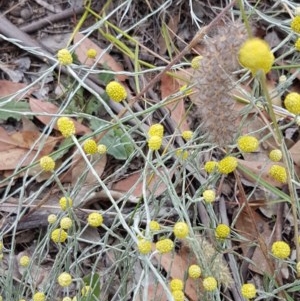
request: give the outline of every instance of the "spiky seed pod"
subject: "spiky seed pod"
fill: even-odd
[[[195,73],[194,79],[199,90],[198,98],[194,100],[197,107],[203,130],[207,133],[208,140],[221,146],[225,146],[233,142],[237,131],[237,127],[235,123],[238,116],[233,109],[234,103],[230,95],[230,92],[234,86],[234,80],[232,80],[232,72],[240,68],[237,56],[238,50],[247,37],[246,31],[244,27],[241,23],[237,22],[222,27],[215,36],[209,39],[207,45],[203,58],[200,62],[200,67]]]

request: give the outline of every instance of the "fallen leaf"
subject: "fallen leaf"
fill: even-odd
[[[54,117],[45,115],[39,115],[42,114],[47,114],[52,115],[56,114],[59,110],[59,108],[55,105],[49,102],[43,101],[33,98],[29,98],[29,101],[30,107],[33,113],[36,113],[36,118],[40,120],[43,124],[47,125],[52,121]],[[92,131],[87,127],[85,126],[73,119],[75,125],[76,133],[76,134],[80,135],[89,133]],[[56,123],[53,128],[57,129]]]
[[[289,150],[289,151],[294,162],[299,168],[300,166],[300,140],[296,142]]]
[[[83,64],[87,65],[88,66],[92,66],[96,60],[100,65],[107,66],[113,71],[118,72],[123,72],[124,70],[122,66],[110,55],[97,45],[88,38],[86,38],[76,47],[75,52],[79,61]],[[87,58],[87,51],[92,48],[96,50],[97,51],[97,55],[95,59],[93,59]],[[74,37],[74,43],[78,43],[80,40],[84,38],[84,35],[80,33],[76,33]],[[120,75],[122,74],[116,75],[116,77],[119,81],[124,81],[129,77],[126,75]]]
[[[0,80],[0,98],[1,98],[13,95],[14,94],[20,90],[26,87],[26,85],[22,83],[17,83],[5,80]],[[28,94],[26,93],[18,97],[20,99],[24,97],[24,96]]]

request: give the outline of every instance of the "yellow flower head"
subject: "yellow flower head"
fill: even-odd
[[[163,138],[164,130],[164,129],[163,125],[159,124],[154,124],[149,128],[148,133],[149,137],[156,136],[161,137],[159,138]]]
[[[271,161],[276,162],[280,161],[282,158],[282,153],[280,149],[276,149],[272,150],[269,154],[269,157]]]
[[[201,275],[201,269],[199,265],[193,264],[195,265],[191,265],[188,270],[188,274],[190,278],[195,279],[199,278]]]
[[[66,198],[67,197],[62,197],[61,199],[60,197],[59,204],[60,206],[63,211],[68,210],[66,209],[72,207],[73,203],[72,199],[68,197]]]
[[[54,224],[57,220],[57,216],[55,214],[51,214],[47,217],[49,218],[47,219],[49,224]]]
[[[159,150],[162,144],[162,138],[158,136],[151,136],[148,140],[148,146],[150,150]]]
[[[92,155],[96,153],[97,153],[98,149],[98,147],[96,141],[92,139],[86,139],[88,140],[84,141],[83,146],[84,151],[88,154]]]
[[[189,154],[190,153],[186,150],[185,150],[180,149],[176,150],[176,156],[181,159],[184,160],[186,160],[188,158]]]
[[[286,183],[287,181],[287,176],[286,169],[283,167],[279,165],[274,165],[270,168],[269,173],[269,174],[272,178],[281,183]]]
[[[298,38],[295,43],[294,46],[297,51],[300,51],[300,38]]]
[[[99,144],[97,148],[98,153],[101,155],[105,154],[107,151],[107,147],[103,144]]]
[[[72,56],[68,49],[63,49],[59,50],[57,54],[58,60],[61,65],[68,65],[72,64],[73,60]]]
[[[259,145],[259,142],[256,137],[252,136],[241,136],[238,140],[238,146],[241,151],[244,152],[248,153],[253,152],[257,150]]]
[[[64,287],[68,287],[72,282],[72,277],[69,273],[65,272],[64,272],[60,274],[57,279],[60,286]]]
[[[185,238],[189,234],[189,230],[188,225],[184,222],[178,222],[174,225],[173,232],[175,236],[176,237],[181,239]]]
[[[219,172],[223,174],[228,174],[234,171],[236,168],[238,164],[237,159],[235,157],[229,156],[227,157],[226,157],[220,161],[219,162],[218,164]]]
[[[254,285],[250,283],[246,283],[248,284],[243,284],[241,288],[241,293],[244,298],[249,299],[255,298],[256,294],[256,289]]]
[[[160,225],[157,221],[151,220],[149,224],[149,229],[152,231],[159,231],[161,227],[160,226]]]
[[[217,280],[213,277],[209,276],[211,277],[207,277],[203,279],[203,286],[206,292],[207,291],[214,291],[217,287]]]
[[[57,125],[58,129],[65,138],[69,137],[75,134],[75,126],[73,120],[67,117],[59,117],[57,121]]]
[[[62,229],[56,229],[52,231],[51,236],[52,241],[56,243],[61,243],[65,242],[68,236],[66,232]]]
[[[205,163],[204,167],[205,171],[209,174],[213,172],[218,170],[218,162],[214,161],[209,161]]]
[[[179,291],[183,290],[184,286],[183,281],[179,279],[174,278],[174,280],[173,278],[170,282],[170,288],[172,292],[175,291],[179,290]]]
[[[208,189],[210,190],[205,190],[203,193],[203,198],[206,203],[210,203],[214,202],[216,198],[215,191],[213,190]]]
[[[113,81],[108,84],[107,83],[106,90],[105,88],[107,94],[110,98],[112,100],[116,102],[120,102],[127,98],[127,94],[125,87],[119,83],[115,81]]]
[[[300,16],[296,16],[296,18],[295,16],[291,22],[291,28],[294,32],[299,33],[300,33]]]
[[[228,237],[230,233],[230,228],[225,224],[220,224],[216,227],[215,231],[215,235],[217,239],[224,239]]]
[[[172,240],[168,239],[161,239],[163,240],[159,240],[156,244],[156,248],[158,252],[162,254],[167,253],[172,251],[174,247],[174,244]]]
[[[38,292],[34,294],[32,299],[34,300],[32,301],[45,301],[46,297],[44,293],[42,292]]]
[[[71,228],[73,223],[71,218],[67,217],[63,217],[60,222],[60,227],[65,230],[67,230]]]
[[[273,255],[274,256],[280,259],[285,259],[290,256],[291,251],[290,246],[286,243],[283,241],[277,241],[272,244],[272,246],[271,251]]]
[[[176,291],[172,291],[172,296],[174,301],[184,301],[184,292],[181,290],[174,290]]]
[[[252,73],[254,77],[258,71],[262,70],[265,74],[269,72],[274,62],[274,56],[270,49],[269,45],[263,40],[258,38],[250,38],[242,45],[239,51],[239,58],[240,64],[244,67],[249,69]]]
[[[87,54],[86,52],[88,58],[94,59],[97,55],[97,51],[95,49],[91,48],[87,50]]]
[[[84,286],[81,290],[81,295],[84,296],[88,296],[92,290],[91,286]]]
[[[191,67],[196,70],[200,68],[200,61],[202,60],[203,56],[197,56],[193,58],[191,62]]]
[[[144,239],[140,239],[137,244],[137,247],[140,253],[144,255],[145,255],[151,252],[151,248],[152,246],[151,241]]]
[[[193,132],[191,131],[183,131],[182,134],[183,139],[187,141],[191,140],[193,136]]]
[[[28,256],[24,255],[25,256],[21,256],[19,260],[19,262],[20,266],[25,267],[27,267],[28,266],[30,262],[30,258]]]
[[[284,101],[284,104],[287,110],[292,113],[297,115],[300,114],[300,94],[295,92],[292,92],[287,95]]]
[[[87,218],[88,224],[92,227],[98,227],[102,225],[103,221],[103,217],[100,213],[94,212],[95,213],[90,213],[88,216],[88,220]]]
[[[55,162],[51,157],[47,156],[43,156],[40,160],[40,167],[41,167],[43,171],[50,172],[48,171],[53,171],[55,167]]]

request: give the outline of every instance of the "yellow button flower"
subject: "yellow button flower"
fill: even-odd
[[[296,16],[291,22],[291,28],[294,32],[299,33],[300,33],[300,16]]]
[[[173,232],[175,236],[176,237],[181,239],[185,238],[189,234],[189,230],[188,225],[184,222],[178,222],[174,225]]]
[[[195,279],[199,278],[201,275],[201,269],[199,265],[193,264],[195,265],[191,265],[188,270],[188,274],[190,278]]]
[[[28,256],[24,255],[25,256],[21,256],[19,260],[19,262],[20,266],[25,267],[27,267],[28,266],[30,262],[30,258]]]
[[[66,198],[67,197],[62,197],[61,199],[60,197],[59,204],[60,206],[63,211],[67,210],[67,209],[72,207],[73,203],[72,199],[68,197]]]
[[[172,240],[168,239],[163,239],[159,241],[156,244],[156,250],[160,253],[162,254],[170,252],[174,249],[174,244]]]
[[[160,224],[156,221],[152,220],[153,221],[150,221],[149,225],[149,229],[152,231],[159,231],[161,227],[160,228]]]
[[[228,174],[234,171],[236,168],[238,164],[237,159],[235,157],[229,156],[227,157],[226,157],[220,161],[219,162],[218,166],[219,170],[220,173],[224,174]]]
[[[83,146],[84,151],[88,154],[92,155],[96,153],[97,153],[98,149],[98,147],[96,141],[92,139],[86,139],[88,140],[84,141]]]
[[[241,288],[241,293],[244,298],[249,299],[255,298],[256,294],[256,289],[254,285],[250,283],[246,283],[248,284],[243,284]]]
[[[91,48],[92,49],[88,49],[87,52],[87,57],[93,59],[97,56],[97,51],[95,49]]]
[[[103,221],[103,216],[99,213],[95,212],[88,214],[88,220],[87,218],[88,224],[92,227],[98,227],[102,225]]]
[[[159,150],[162,144],[162,138],[158,136],[151,136],[148,140],[148,146],[150,150]]]
[[[300,113],[300,94],[295,92],[291,92],[293,93],[290,93],[285,97],[284,104],[287,110],[292,113],[296,115],[299,115]]]
[[[91,293],[92,289],[91,286],[84,286],[81,290],[81,295],[83,296],[87,296]]]
[[[218,162],[214,161],[209,161],[205,163],[204,167],[205,171],[209,174],[215,171],[218,171]]]
[[[209,276],[211,277],[207,277],[203,279],[203,286],[206,292],[207,291],[214,291],[217,287],[217,280],[213,277]]]
[[[105,89],[107,94],[110,98],[112,100],[116,102],[120,102],[126,99],[127,95],[126,88],[125,90],[124,86],[119,83],[115,81],[111,81],[106,87],[106,89]]]
[[[103,144],[99,144],[97,148],[98,153],[101,155],[105,154],[107,151],[107,147]]]
[[[193,58],[191,62],[191,67],[196,70],[200,68],[200,63],[203,57],[204,56],[197,56]]]
[[[63,49],[59,50],[57,54],[58,60],[61,65],[68,65],[72,64],[73,60],[72,56],[68,49]]]
[[[44,293],[42,292],[38,292],[34,294],[33,297],[33,301],[45,301],[46,297]]]
[[[47,217],[49,218],[47,219],[49,224],[54,224],[57,220],[57,216],[55,214],[51,214]]]
[[[184,160],[186,160],[188,158],[189,154],[190,153],[186,150],[185,150],[180,149],[176,150],[176,156],[181,159]]]
[[[213,190],[207,189],[209,190],[205,190],[203,193],[203,198],[206,203],[210,203],[214,202],[216,198],[215,191]]]
[[[65,138],[67,138],[75,134],[75,125],[72,119],[71,119],[67,117],[59,117],[57,121],[57,125],[58,129]]]
[[[68,236],[66,232],[62,229],[56,229],[52,231],[51,236],[52,241],[56,243],[61,243],[65,242]]]
[[[159,138],[163,138],[164,130],[164,129],[163,125],[159,124],[154,124],[149,128],[148,133],[149,137],[156,136],[161,137]]]
[[[274,62],[274,56],[270,49],[269,45],[263,40],[258,38],[250,38],[241,46],[238,57],[239,57],[240,64],[244,67],[249,69],[252,73],[254,77],[258,71],[261,70],[265,73],[269,72]]]
[[[193,132],[191,131],[183,131],[182,134],[183,139],[187,141],[191,140],[193,136]]]
[[[65,272],[61,273],[58,277],[57,280],[60,286],[65,287],[69,287],[72,282],[72,277],[69,273]]]
[[[285,259],[290,256],[291,251],[290,246],[286,243],[283,241],[277,241],[272,244],[272,246],[271,251],[273,255],[274,256],[280,259]]]
[[[71,218],[67,217],[63,217],[60,222],[60,227],[65,230],[67,230],[71,228],[73,223]]]
[[[294,46],[297,51],[300,51],[300,38],[298,38],[295,43]]]
[[[171,280],[170,283],[170,288],[172,292],[174,291],[181,290],[179,291],[183,290],[184,286],[183,281],[179,279],[175,278]]]
[[[151,252],[151,250],[152,246],[151,241],[144,239],[140,239],[137,244],[137,247],[140,253],[144,255],[145,255]]]
[[[244,135],[246,136],[241,136],[238,140],[238,146],[241,151],[244,152],[248,153],[253,152],[257,150],[259,146],[259,142],[256,137],[252,136],[248,136]]]
[[[43,171],[50,172],[48,171],[53,171],[55,167],[55,162],[51,157],[47,156],[43,156],[40,160],[40,167],[41,167]]]
[[[286,169],[283,167],[278,165],[274,165],[270,168],[269,173],[269,174],[272,178],[281,183],[286,183],[287,181],[287,176]]]
[[[184,301],[184,292],[180,290],[177,290],[172,292],[172,296],[174,300],[175,301]]]
[[[215,235],[217,239],[224,239],[228,237],[230,233],[230,228],[225,224],[220,224],[216,227],[215,231]]]
[[[269,157],[271,161],[276,162],[280,161],[282,158],[282,154],[281,150],[277,149],[272,150],[269,154]]]

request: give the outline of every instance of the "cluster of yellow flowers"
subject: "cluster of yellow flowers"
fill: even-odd
[[[164,127],[160,124],[154,124],[149,128],[148,133],[149,138],[148,139],[148,146],[150,150],[159,150],[162,144],[162,140],[164,132]]]
[[[184,299],[184,294],[183,290],[184,288],[184,284],[182,280],[175,278],[170,281],[170,288],[174,301],[183,301]]]

